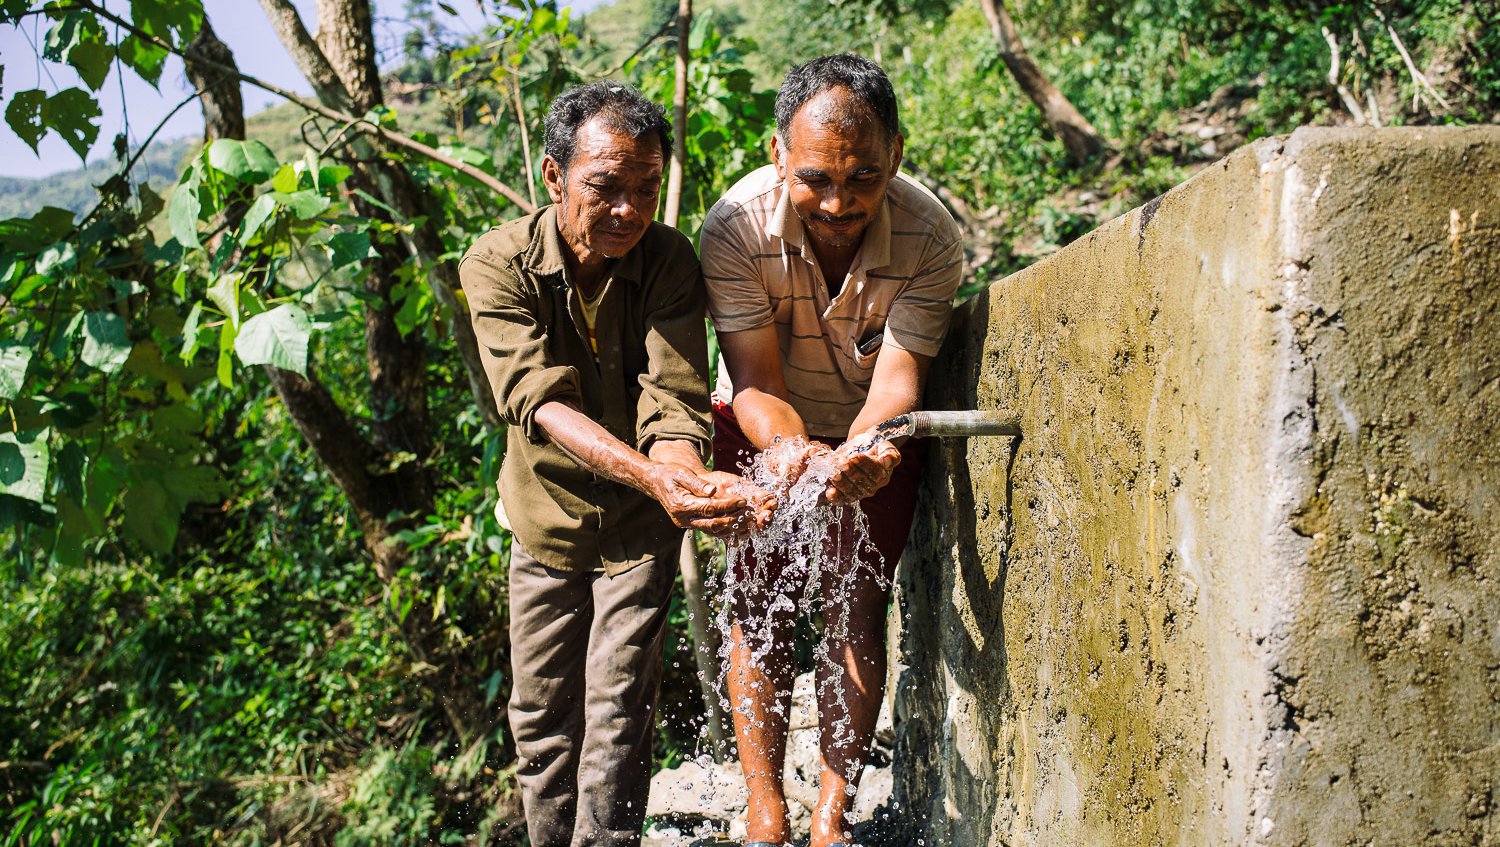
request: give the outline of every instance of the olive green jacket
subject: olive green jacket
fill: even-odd
[[[567,272],[554,206],[493,228],[468,249],[460,264],[460,275],[484,365],[502,418],[508,423],[507,448],[498,486],[514,536],[546,567],[621,573],[644,561],[678,530],[658,502],[632,488],[592,474],[546,439],[534,419],[537,409],[549,400],[566,401],[596,421],[617,438],[645,454],[657,440],[686,440],[706,457],[709,444],[705,304],[699,264],[690,241],[675,229],[654,222],[634,249],[614,263],[603,285],[596,319],[597,359],[590,350],[582,311]]]

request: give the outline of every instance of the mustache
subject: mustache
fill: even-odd
[[[868,216],[864,213],[855,213],[843,216],[834,216],[823,213],[815,213],[811,215],[813,220],[828,224],[838,225],[860,221]]]

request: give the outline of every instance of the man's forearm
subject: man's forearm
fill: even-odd
[[[920,409],[920,395],[911,392],[901,391],[871,393],[850,429],[847,437],[851,438],[889,419]]]
[[[736,420],[747,439],[759,450],[765,450],[778,437],[808,436],[804,422],[788,402],[767,392],[752,387],[735,393],[733,404]]]
[[[697,449],[689,442],[677,440],[658,440],[652,444],[648,452],[649,458],[653,461],[680,465],[696,472],[701,472],[706,470]]]
[[[622,442],[598,423],[571,406],[561,402],[552,401],[543,404],[535,413],[535,421],[549,439],[583,467],[603,477],[632,487],[648,495],[655,495],[651,481],[654,462]]]

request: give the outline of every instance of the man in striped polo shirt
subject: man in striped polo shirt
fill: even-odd
[[[713,405],[715,467],[735,471],[762,450],[782,480],[793,481],[815,455],[833,460],[836,469],[823,496],[835,504],[857,503],[867,516],[878,555],[835,564],[837,586],[818,586],[821,596],[847,592],[848,604],[824,604],[824,613],[846,617],[826,627],[830,661],[818,663],[822,767],[810,847],[843,844],[856,781],[868,755],[885,679],[884,623],[889,580],[912,523],[920,461],[913,447],[881,443],[865,450],[838,450],[838,445],[865,437],[878,422],[918,409],[928,366],[941,345],[962,271],[962,242],[957,224],[930,192],[898,171],[903,150],[894,91],[879,65],[854,55],[817,58],[790,71],[777,96],[773,162],[742,179],[709,212],[701,236],[701,256],[710,309],[723,355]],[[735,598],[729,687],[738,746],[749,790],[748,832],[752,844],[779,845],[791,841],[781,780],[793,668],[790,650],[794,620],[772,608],[774,597]],[[763,621],[772,616],[770,643],[749,643],[740,621]],[[779,563],[749,560],[745,567],[773,572]]]

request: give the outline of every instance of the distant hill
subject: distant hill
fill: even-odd
[[[66,208],[80,214],[89,210],[97,201],[96,185],[101,184],[117,172],[120,165],[112,159],[97,159],[83,167],[38,178],[0,177],[0,219],[31,216],[47,205]],[[137,164],[134,173],[137,182],[145,179],[158,193],[177,181],[182,163],[198,145],[197,139],[184,138],[154,143]]]
[[[97,159],[83,167],[38,178],[0,177],[0,220],[33,215],[46,205],[66,208],[80,214],[86,213],[97,201],[96,187],[117,172],[119,165],[111,159]],[[305,146],[302,129],[305,112],[293,104],[281,104],[247,117],[247,136],[264,142],[283,159],[295,154]],[[179,180],[183,165],[201,148],[197,137],[155,142],[135,167],[135,181],[146,180],[158,193],[164,193]],[[387,79],[387,99],[400,113],[402,126],[406,131],[453,132],[443,117],[443,109],[436,97],[424,96],[425,92],[406,93],[400,84]]]

